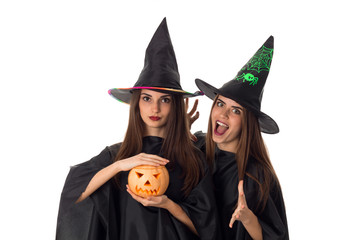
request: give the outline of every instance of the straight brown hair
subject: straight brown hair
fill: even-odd
[[[264,209],[270,193],[270,189],[274,183],[279,185],[279,183],[274,169],[272,165],[264,142],[261,133],[257,117],[250,111],[243,107],[241,114],[242,118],[241,123],[241,127],[238,146],[237,146],[235,155],[238,169],[239,180],[243,180],[245,175],[253,179],[259,186],[260,191],[259,196],[260,201],[257,206],[256,211],[262,212]],[[207,134],[206,137],[206,158],[210,167],[214,167],[214,162],[215,144],[212,139],[212,129],[211,112],[210,114]],[[248,160],[251,155],[254,158],[258,167],[258,173],[256,177],[246,171]],[[211,110],[212,111],[217,101],[219,94],[214,100]],[[262,176],[261,180],[258,176]]]
[[[175,162],[179,164],[183,171],[184,187],[181,189],[186,197],[188,196],[192,189],[197,185],[204,173],[203,165],[200,156],[200,151],[192,144],[190,136],[189,124],[187,117],[183,96],[179,94],[171,94],[171,110],[165,128],[166,135],[161,149],[161,155],[170,161],[170,166],[173,166]],[[141,90],[135,90],[132,94],[130,104],[129,123],[125,137],[114,161],[118,161],[141,153],[142,149],[142,141],[145,131],[145,124],[140,115],[139,103],[141,92]],[[119,181],[118,176],[115,180]]]

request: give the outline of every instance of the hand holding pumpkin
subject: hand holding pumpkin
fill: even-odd
[[[135,156],[118,161],[119,172],[120,171],[127,171],[137,166],[142,165],[147,165],[158,166],[165,165],[170,161],[166,159],[156,155],[143,153],[140,153],[136,155]]]
[[[126,185],[127,187],[127,191],[132,197],[132,198],[140,203],[144,206],[150,206],[162,208],[168,209],[167,208],[169,200],[167,196],[166,195],[156,196],[141,197],[136,195],[136,194],[131,191],[128,185]]]
[[[142,197],[138,196],[131,191],[128,184],[127,186],[127,192],[131,195],[133,199],[137,201],[146,207],[149,206],[161,208],[168,210],[170,214],[190,228],[191,231],[198,235],[198,234],[191,220],[181,207],[181,206],[176,203],[170,199],[165,195],[155,196]]]

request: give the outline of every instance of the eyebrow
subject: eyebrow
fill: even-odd
[[[170,94],[168,94],[160,96],[160,98],[168,97],[172,97],[171,96]],[[151,97],[152,97],[152,95],[145,93],[141,93],[141,95],[145,95]]]
[[[230,106],[237,109],[243,110],[243,108],[239,106]],[[219,98],[217,100],[222,102],[222,103],[226,105],[226,103],[222,100]]]

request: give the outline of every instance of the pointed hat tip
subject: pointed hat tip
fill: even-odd
[[[266,41],[264,44],[264,46],[270,47],[273,48],[274,44],[274,38],[271,34],[270,36]]]
[[[165,28],[167,29],[167,21],[165,16],[159,25],[158,29]]]

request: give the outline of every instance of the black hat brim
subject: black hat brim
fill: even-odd
[[[158,87],[133,87],[131,88],[115,88],[108,90],[108,93],[113,97],[119,101],[125,103],[129,104],[131,99],[132,91],[135,90],[147,89],[155,91],[163,92],[173,94],[180,94],[185,98],[194,97],[204,95],[202,92],[198,91],[194,93],[187,92],[183,90],[177,89],[166,88]]]
[[[238,99],[234,99],[230,96],[223,92],[219,89],[214,87],[211,85],[200,79],[195,79],[195,82],[198,88],[208,97],[213,100],[214,100],[217,95],[221,95],[225,97],[230,98],[254,113],[258,118],[260,129],[263,132],[269,134],[275,134],[279,132],[279,128],[276,122],[269,116],[261,111],[260,111],[248,106],[242,102],[238,102],[240,101]]]

